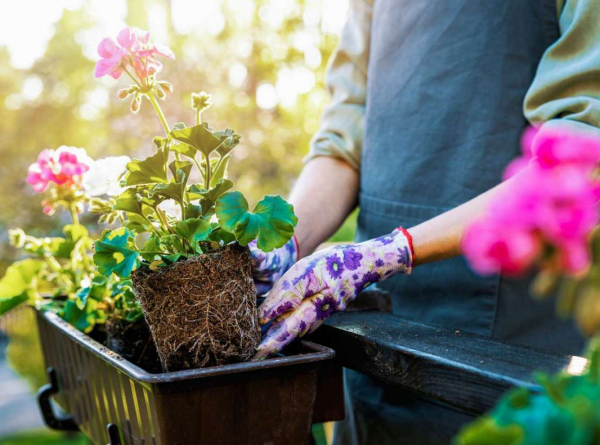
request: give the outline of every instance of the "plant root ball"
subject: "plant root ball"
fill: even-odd
[[[157,347],[163,369],[167,372],[247,361],[254,355],[261,338],[256,302],[256,295],[252,274],[249,250],[236,243],[211,252],[152,271],[146,267],[139,268],[132,274],[132,281]]]

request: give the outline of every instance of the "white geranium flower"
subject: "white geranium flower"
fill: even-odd
[[[120,156],[118,157],[109,157],[97,160],[91,166],[89,171],[84,174],[83,179],[83,188],[92,196],[100,196],[104,195],[115,196],[121,194],[125,189],[120,186],[120,180],[123,174],[126,170],[126,165],[132,160],[127,156]]]

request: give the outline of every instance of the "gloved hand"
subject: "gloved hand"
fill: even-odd
[[[276,281],[280,279],[298,260],[298,245],[295,235],[282,247],[266,253],[258,248],[256,240],[251,242],[249,245],[253,270],[253,274],[257,295],[263,295],[269,292]]]
[[[398,273],[411,273],[414,256],[411,237],[405,229],[399,228],[388,235],[353,245],[340,245],[318,252],[297,262],[275,285],[259,309],[260,324],[265,324],[274,319],[257,351],[255,359],[263,358],[277,353],[295,339],[312,332],[334,313],[345,309],[348,303],[367,287],[372,284],[386,279]]]

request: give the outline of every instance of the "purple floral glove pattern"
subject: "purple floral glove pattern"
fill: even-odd
[[[400,273],[410,274],[412,270],[413,256],[411,236],[405,229],[400,228],[387,235],[355,245],[340,245],[318,252],[297,262],[275,285],[259,309],[260,324],[265,324],[274,320],[258,349],[255,359],[261,359],[277,353],[294,340],[314,331],[333,313],[344,310],[349,302],[370,285]]]
[[[282,247],[266,253],[258,248],[256,240],[251,242],[249,245],[253,270],[253,274],[257,295],[263,295],[268,293],[271,289],[276,281],[280,279],[298,260],[298,245],[295,236]]]

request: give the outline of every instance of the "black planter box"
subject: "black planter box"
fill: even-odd
[[[80,429],[97,444],[195,445],[260,444],[302,445],[310,443],[311,423],[341,419],[344,415],[341,368],[333,364],[334,350],[306,341],[301,342],[285,356],[257,362],[251,362],[160,374],[151,374],[134,365],[77,330],[54,314],[36,312],[44,356],[51,383],[40,390],[39,399],[44,418],[50,427],[63,430]],[[51,394],[69,417],[58,418],[53,414],[49,399]]]

